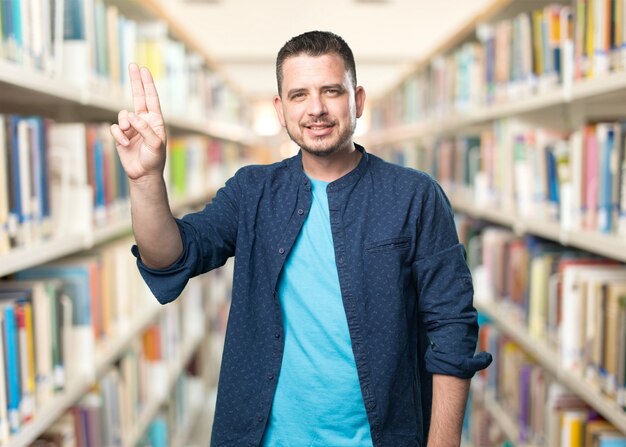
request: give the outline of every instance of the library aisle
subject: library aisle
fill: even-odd
[[[208,447],[232,286],[233,262],[190,281],[178,300],[162,307],[151,294],[135,267],[128,183],[109,130],[119,111],[132,106],[127,66],[131,61],[150,68],[160,95],[168,133],[166,180],[171,209],[177,217],[202,208],[241,166],[272,163],[298,151],[277,124],[271,101],[275,86],[274,53],[290,36],[352,16],[360,29],[349,28],[344,36],[355,51],[358,73],[374,84],[355,140],[386,160],[429,173],[442,185],[449,199],[472,274],[481,328],[478,350],[492,352],[495,362],[473,378],[464,422],[462,447],[626,447],[626,0],[492,0],[425,2],[356,0],[332,22],[294,10],[277,0],[273,13],[289,34],[223,39],[213,55],[202,43],[206,10],[225,15],[240,6],[235,1],[131,0],[4,0],[0,5],[0,446],[74,447],[93,446]],[[260,14],[232,15],[226,26],[250,27],[248,15],[265,27]],[[373,41],[358,40],[368,26],[380,28]],[[257,48],[255,40],[273,43],[270,57]],[[391,16],[396,13],[396,30],[381,27]],[[430,35],[420,39],[409,34],[423,26]],[[282,18],[292,11],[293,23]],[[383,49],[367,54],[368,46]]]

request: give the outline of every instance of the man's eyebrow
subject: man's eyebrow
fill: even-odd
[[[342,92],[346,90],[344,86],[340,83],[336,83],[334,84],[323,85],[321,88],[323,90],[328,90],[333,89],[338,90]],[[307,90],[306,88],[295,88],[297,89],[292,89],[287,92],[287,96],[289,97],[295,94],[301,93],[305,93]]]
[[[328,85],[325,85],[321,88],[325,90],[331,89],[334,89],[342,91],[346,90],[345,89],[345,87],[341,84],[332,84]]]
[[[302,88],[298,88],[296,89],[292,89],[287,92],[287,96],[291,96],[297,93],[302,93],[306,92],[306,89]]]

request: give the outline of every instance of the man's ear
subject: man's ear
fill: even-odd
[[[356,117],[359,118],[362,116],[364,108],[366,97],[365,91],[363,87],[361,86],[357,86],[356,88],[355,95],[356,113]]]
[[[282,104],[282,100],[280,96],[276,95],[273,100],[273,104],[275,108],[279,121],[283,127],[287,127],[286,126]]]

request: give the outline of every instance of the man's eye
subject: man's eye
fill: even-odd
[[[329,95],[332,96],[336,96],[340,94],[340,90],[336,89],[329,89],[325,92]]]
[[[291,99],[300,99],[304,97],[304,93],[296,93],[291,96]]]

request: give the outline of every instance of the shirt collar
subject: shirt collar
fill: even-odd
[[[369,164],[369,157],[363,146],[354,143],[355,149],[361,152],[361,157],[357,166],[351,171],[328,185],[327,191],[338,190],[356,183],[363,175],[366,171]],[[301,148],[297,155],[291,159],[291,167],[298,175],[305,184],[309,184],[309,180],[304,171],[302,165],[302,151]]]

